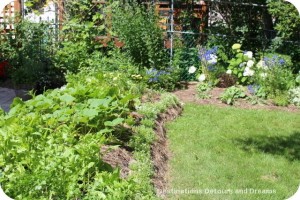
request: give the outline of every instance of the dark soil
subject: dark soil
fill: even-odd
[[[186,89],[182,90],[175,91],[174,94],[178,96],[181,101],[185,103],[194,103],[202,105],[214,105],[222,107],[233,107],[230,105],[228,105],[222,102],[219,98],[226,88],[215,88],[210,92],[211,98],[207,99],[201,99],[197,97],[197,93],[196,86],[197,88],[197,83],[193,82],[193,83],[188,84]],[[277,110],[293,112],[300,112],[299,108],[293,105],[285,106],[287,107],[282,107],[274,105],[271,101],[267,101],[263,104],[258,104],[252,105],[248,100],[244,99],[238,99],[233,106],[234,107],[242,108],[247,109],[260,109],[273,110]]]
[[[132,153],[125,149],[120,147],[114,148],[113,147],[108,145],[105,145],[101,147],[100,151],[101,157],[104,162],[108,164],[114,168],[116,168],[116,167],[120,168],[120,172],[121,178],[125,178],[129,175],[130,171],[129,166],[134,160],[133,159]]]

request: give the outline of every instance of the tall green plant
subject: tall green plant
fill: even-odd
[[[154,9],[152,7],[146,8],[134,1],[120,5],[116,5],[113,9],[113,13],[112,17],[113,21],[113,30],[116,35],[125,43],[125,50],[127,54],[131,57],[136,64],[142,67],[161,69],[167,66],[168,62],[167,52],[164,49],[164,43],[162,31],[158,25],[158,18],[155,13]]]
[[[10,65],[11,75],[14,82],[19,83],[35,83],[40,77],[42,73],[48,70],[53,67],[53,53],[56,49],[55,42],[55,33],[49,24],[41,23],[35,23],[29,22],[24,20],[18,23],[14,24],[15,28],[14,30],[5,34],[0,34],[0,56],[2,60],[7,60]]]
[[[275,28],[277,32],[277,37],[273,41],[270,50],[280,52],[280,53],[290,55],[294,64],[293,69],[296,74],[300,69],[300,40],[299,36],[300,30],[300,17],[298,12],[293,5],[282,0],[268,0],[268,9],[271,14],[275,20],[276,23]]]

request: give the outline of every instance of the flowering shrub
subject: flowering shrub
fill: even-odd
[[[218,61],[217,50],[218,52],[218,47],[214,46],[216,47],[214,47],[210,49],[201,48],[199,51],[199,58],[201,62],[201,67],[202,73],[198,75],[198,78],[199,82],[202,82],[206,80],[206,79],[209,81],[213,81],[213,74],[216,70],[216,65]]]
[[[228,69],[225,73],[231,74],[237,77],[238,81],[238,83],[242,84],[246,84],[252,82],[252,77],[254,76],[255,72],[254,68],[255,62],[255,60],[253,56],[253,52],[249,51],[244,51],[244,53],[241,49],[241,45],[239,44],[235,44],[231,47],[235,55],[235,57],[230,60]]]
[[[170,90],[174,90],[179,80],[178,70],[175,68],[169,68],[162,70],[163,69],[159,70],[154,68],[151,68],[146,70],[146,76],[148,83],[149,86],[155,89],[161,89]]]
[[[200,61],[200,65],[199,69],[195,68],[197,67],[191,66],[188,71],[190,75],[196,73],[197,80],[200,82],[204,82],[205,81],[213,83],[211,84],[216,84],[217,79],[220,73],[224,72],[224,69],[219,61],[221,60],[220,57],[226,57],[226,56],[223,52],[222,48],[217,46],[215,46],[211,48],[200,48],[198,52],[198,57]]]
[[[256,67],[258,72],[255,78],[256,79],[256,83],[260,85],[265,91],[267,95],[269,98],[273,98],[279,95],[286,94],[287,96],[287,91],[292,88],[295,84],[295,81],[294,76],[290,67],[291,65],[291,60],[289,56],[277,54],[267,54],[257,63]]]

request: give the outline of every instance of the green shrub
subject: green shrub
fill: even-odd
[[[255,78],[256,80],[255,82],[263,88],[269,98],[273,98],[277,96],[281,96],[281,95],[286,93],[289,89],[293,88],[295,84],[295,78],[292,72],[291,65],[291,60],[289,56],[282,55],[278,54],[268,54],[264,56],[262,60],[258,62],[257,66],[258,70],[258,72]]]
[[[239,44],[234,44],[232,47],[233,52],[235,57],[230,60],[227,73],[234,75],[237,79],[237,83],[245,85],[250,83],[253,81],[253,77],[255,74],[255,61],[254,57],[253,52],[249,51],[243,52],[241,49],[241,45]]]
[[[274,97],[273,99],[273,103],[278,106],[287,106],[289,104],[289,100],[288,95],[287,93],[282,93],[284,94],[279,94]]]
[[[52,70],[54,66],[53,59],[53,54],[56,50],[55,41],[55,33],[49,24],[45,23],[34,23],[24,20],[15,24],[14,25],[16,30],[0,35],[0,60],[7,60],[9,64],[10,75],[14,83],[19,84],[33,84],[41,78],[41,74],[43,74],[47,71]]]
[[[175,68],[168,68],[164,70],[158,70],[153,68],[147,69],[146,68],[145,74],[145,78],[146,76],[148,86],[153,89],[159,90],[163,90],[172,91],[177,87],[179,86],[179,80],[180,82],[179,73],[180,73],[178,68],[174,67]]]
[[[243,90],[244,89],[239,88],[235,86],[233,86],[228,88],[224,91],[225,92],[221,94],[220,98],[222,102],[230,105],[233,105],[236,99],[241,98],[247,97],[246,96]]]
[[[162,31],[158,25],[158,18],[153,8],[145,8],[145,6],[139,4],[135,1],[126,1],[125,4],[119,5],[113,7],[113,12],[112,19],[113,29],[117,37],[119,37],[121,41],[125,43],[124,51],[131,57],[135,64],[141,67],[151,68],[158,69],[165,69],[168,64],[168,55],[164,47],[164,42],[163,35]]]
[[[202,99],[206,99],[211,98],[211,95],[209,93],[212,89],[212,88],[211,84],[207,83],[199,83],[197,86],[197,93],[199,98]]]

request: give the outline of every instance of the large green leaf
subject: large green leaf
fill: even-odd
[[[60,100],[67,103],[67,104],[71,103],[76,99],[74,97],[68,94],[64,94],[63,96],[59,97]]]
[[[110,126],[113,127],[120,124],[124,121],[124,118],[117,118],[112,121],[107,121],[103,124],[106,126]]]

